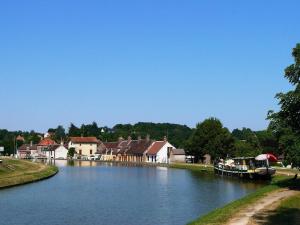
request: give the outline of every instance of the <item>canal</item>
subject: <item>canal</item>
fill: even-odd
[[[115,164],[91,162],[75,162],[71,164],[64,161],[55,161],[61,171],[53,178],[39,182],[9,189],[0,190],[0,224],[11,225],[130,225],[182,225],[216,208],[256,190],[260,185],[235,179],[221,178],[210,174],[194,172],[187,170],[158,167],[125,166]]]

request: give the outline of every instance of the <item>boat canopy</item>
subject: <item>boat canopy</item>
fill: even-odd
[[[277,162],[277,158],[272,154],[268,153],[269,154],[264,154],[258,155],[255,159],[259,161],[265,160],[269,160],[271,162]]]
[[[237,158],[233,158],[233,160],[244,160],[251,159],[255,159],[255,157],[235,157]]]

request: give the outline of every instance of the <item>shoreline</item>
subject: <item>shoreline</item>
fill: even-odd
[[[288,175],[280,173],[272,178],[274,179],[270,183],[243,197],[214,210],[188,223],[190,225],[215,224],[244,224],[242,223],[236,223],[231,221],[245,221],[245,218],[241,219],[244,215],[247,215],[246,211],[254,205],[260,209],[258,210],[264,210],[268,205],[261,204],[267,197],[273,195],[275,199],[276,194],[283,190],[285,190],[292,186],[299,187],[300,180],[292,180],[289,175],[292,175],[290,170]],[[3,159],[4,161],[15,162],[19,162],[39,168],[37,171],[22,171],[22,173],[18,175],[8,176],[1,176],[1,169],[0,172],[0,190],[36,182],[54,177],[59,172],[58,167],[51,165],[47,165],[39,163],[35,163],[24,160],[11,159],[9,158]],[[89,162],[101,162],[119,165],[141,166],[154,167],[164,167],[178,169],[185,169],[197,172],[204,172],[214,174],[213,168],[211,165],[178,163],[164,164],[159,164],[139,162],[102,161],[97,160]],[[260,211],[256,211],[249,215],[247,219],[251,220],[254,215]],[[285,199],[287,198],[276,199],[277,203]],[[3,184],[3,180],[7,182],[7,184]],[[76,161],[87,161],[85,160],[73,160]],[[11,179],[11,182],[7,181]]]
[[[259,200],[262,202],[271,195],[277,192],[279,192],[287,189],[291,191],[294,189],[300,188],[300,179],[294,180],[290,177],[286,175],[277,175],[273,177],[273,179],[270,183],[245,196],[241,198],[231,202],[204,215],[203,215],[196,219],[188,223],[188,225],[206,225],[229,224],[244,224],[242,223],[234,223],[233,219],[237,217],[237,214],[243,214],[246,210],[252,206],[256,204],[260,204]],[[289,197],[288,196],[278,199],[279,203],[285,200]],[[270,205],[266,205],[259,210],[265,210],[265,207],[268,207]],[[248,216],[250,221],[253,216],[256,216],[256,214]],[[275,199],[272,204],[277,200]]]
[[[0,165],[3,167],[0,167],[4,172],[0,173],[0,190],[14,187],[23,185],[37,182],[48,179],[54,176],[59,172],[58,167],[50,165],[45,165],[40,163],[36,163],[23,160],[14,159],[8,158],[2,158],[4,164]]]

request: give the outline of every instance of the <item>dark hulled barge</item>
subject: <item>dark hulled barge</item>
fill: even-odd
[[[241,178],[256,179],[270,179],[276,172],[275,168],[270,166],[270,162],[276,162],[277,160],[275,156],[271,154],[263,154],[256,157],[240,157],[224,160],[221,159],[220,161],[214,164],[214,170],[216,174],[228,176],[233,176]]]

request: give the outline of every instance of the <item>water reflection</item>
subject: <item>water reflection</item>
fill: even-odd
[[[40,182],[1,191],[0,206],[1,217],[6,218],[5,225],[19,225],[23,224],[38,225],[70,224],[75,225],[91,225],[98,224],[109,225],[122,224],[139,225],[143,224],[148,225],[152,224],[175,225],[185,224],[193,219],[244,195],[253,191],[260,185],[249,182],[242,182],[237,179],[226,179],[209,174],[179,169],[171,169],[163,167],[146,167],[141,165],[106,163],[87,161],[72,161],[57,160],[50,162],[60,167],[60,172],[53,178]]]

